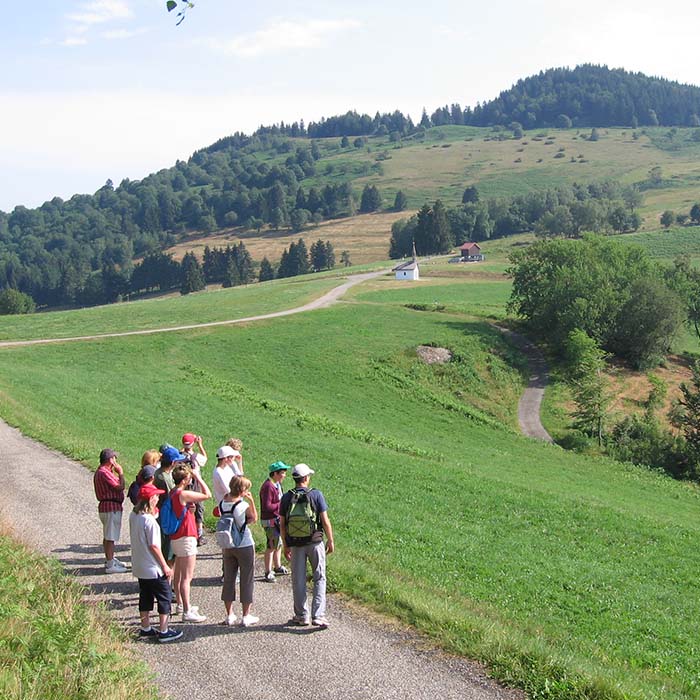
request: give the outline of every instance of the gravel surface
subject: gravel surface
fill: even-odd
[[[251,628],[221,626],[225,613],[220,598],[221,559],[219,549],[212,543],[201,547],[191,599],[209,619],[204,623],[182,625],[184,640],[166,645],[136,639],[137,651],[154,670],[159,686],[173,698],[185,700],[210,700],[217,697],[275,700],[293,698],[333,700],[417,699],[464,700],[523,700],[522,693],[502,688],[487,676],[478,664],[437,651],[421,636],[397,625],[391,625],[336,596],[330,596],[328,610],[331,626],[326,630],[288,626],[292,611],[289,577],[281,577],[273,584],[261,582],[261,561],[258,557],[254,612],[261,618],[258,626]],[[138,622],[138,585],[130,574],[106,575],[103,571],[102,538],[92,486],[92,473],[79,464],[21,435],[18,431],[0,422],[0,473],[4,487],[0,492],[0,513],[24,540],[57,559],[86,587],[88,600],[104,600],[120,623],[136,633]],[[128,545],[120,544],[117,555],[124,561],[130,562]],[[125,516],[121,535],[128,542],[128,522]]]

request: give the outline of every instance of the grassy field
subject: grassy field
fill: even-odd
[[[82,601],[84,590],[63,574],[57,562],[39,557],[17,541],[4,524],[0,522],[0,696],[5,700],[45,700],[49,698],[62,698],[66,700],[91,700],[98,698],[109,700],[155,700],[158,696],[146,666],[136,659],[126,643],[125,635],[109,622],[106,611],[89,606]]]
[[[500,312],[508,284],[467,267],[462,280],[440,278],[403,289],[384,279],[333,308],[273,321],[172,334],[0,350],[0,404],[3,417],[32,435],[93,467],[100,447],[115,445],[132,475],[143,450],[192,430],[202,434],[210,451],[233,433],[243,438],[247,470],[258,487],[271,460],[305,461],[318,471],[315,483],[329,498],[338,547],[329,568],[330,585],[418,627],[452,651],[482,659],[499,679],[526,689],[533,698],[700,698],[697,669],[700,658],[694,621],[700,614],[696,580],[700,556],[694,544],[700,535],[698,490],[640,469],[573,454],[520,437],[515,431],[515,409],[525,375],[521,358],[469,303],[469,294]],[[448,365],[424,365],[414,351],[420,343],[449,347],[457,359]],[[405,308],[406,303],[444,304],[441,313]],[[195,400],[182,399],[188,386]]]
[[[176,294],[153,299],[88,308],[73,311],[42,313],[23,316],[3,316],[0,326],[0,340],[24,340],[40,338],[62,338],[116,332],[171,327],[226,320],[264,314],[302,305],[341,283],[343,271],[302,279],[297,278],[277,280],[263,284],[215,290],[183,296]]]

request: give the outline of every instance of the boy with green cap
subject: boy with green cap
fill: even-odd
[[[264,555],[265,571],[265,581],[274,583],[276,574],[283,575],[288,573],[288,569],[281,564],[281,544],[279,523],[280,503],[283,493],[281,483],[290,467],[281,461],[277,461],[269,466],[269,478],[263,482],[260,490],[261,524],[264,528],[266,536],[266,550]]]

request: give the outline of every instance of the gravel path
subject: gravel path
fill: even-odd
[[[135,640],[140,655],[155,671],[158,684],[176,700],[210,700],[224,693],[227,697],[272,700],[293,698],[333,700],[421,700],[523,700],[521,692],[504,689],[488,678],[478,664],[439,652],[416,633],[386,622],[337,596],[329,596],[329,630],[288,627],[291,610],[291,591],[287,576],[272,584],[260,582],[260,558],[257,571],[254,610],[261,620],[256,628],[226,627],[219,624],[224,617],[220,594],[221,563],[219,550],[212,543],[200,548],[192,600],[209,619],[201,625],[183,625],[184,640],[168,645]],[[28,542],[47,555],[54,556],[87,587],[89,600],[104,600],[121,623],[135,631],[138,624],[138,586],[130,574],[104,575],[101,534],[92,487],[92,473],[81,465],[23,436],[20,432],[0,421],[0,477],[4,486],[0,493],[0,514]],[[117,550],[121,559],[130,562],[128,546],[120,545]],[[121,534],[128,539],[126,517]]]
[[[548,381],[548,369],[542,353],[524,336],[514,331],[497,326],[496,327],[502,332],[527,356],[529,367],[529,378],[528,385],[521,396],[518,407],[518,418],[521,432],[526,436],[552,443],[554,442],[541,423],[540,414],[541,404]]]

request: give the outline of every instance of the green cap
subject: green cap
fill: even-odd
[[[269,473],[273,473],[277,471],[285,470],[285,471],[291,468],[282,461],[277,461],[269,466]]]

